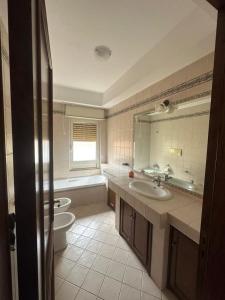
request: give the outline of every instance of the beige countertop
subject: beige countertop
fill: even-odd
[[[199,199],[197,201],[193,203],[183,207],[179,208],[168,213],[169,219],[169,224],[173,226],[182,232],[195,242],[199,244],[200,236],[201,221],[202,209],[202,201],[203,200]]]
[[[133,180],[138,179],[150,181],[139,177],[131,179],[119,170],[105,169],[105,173],[109,175],[109,186],[141,214],[147,218],[152,224],[163,228],[169,224],[173,226],[197,243],[199,243],[200,229],[202,206],[202,199],[184,191],[171,187],[166,186],[165,188],[169,189],[173,195],[171,199],[167,200],[156,200],[145,197],[133,191],[129,187],[129,182]]]

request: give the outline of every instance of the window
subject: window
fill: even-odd
[[[72,143],[71,147],[72,152],[71,159],[71,168],[97,168],[99,160],[99,147],[97,129],[97,123],[91,122],[72,122]]]

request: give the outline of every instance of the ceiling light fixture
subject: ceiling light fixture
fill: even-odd
[[[98,46],[97,46],[94,51],[97,58],[101,60],[105,60],[105,61],[109,59],[111,57],[112,53],[111,49],[109,47],[102,45]]]

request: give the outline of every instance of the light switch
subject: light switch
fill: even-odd
[[[169,152],[174,155],[178,156],[182,156],[182,149],[180,148],[169,148]]]

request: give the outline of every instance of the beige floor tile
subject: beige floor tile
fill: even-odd
[[[93,238],[94,239],[101,242],[105,242],[107,240],[108,234],[99,230],[96,230],[96,232]]]
[[[58,292],[56,294],[56,300],[74,300],[79,290],[79,288],[74,285],[73,285],[68,282],[64,282],[61,287],[60,287]]]
[[[92,240],[91,240],[87,246],[86,249],[93,252],[97,254],[99,254],[102,247],[103,243],[98,241]]]
[[[128,253],[127,265],[140,270],[143,271],[145,271],[145,269],[137,257],[130,251],[129,255]]]
[[[68,231],[66,235],[67,237],[67,242],[71,244],[75,244],[73,243],[81,236],[70,231]]]
[[[92,270],[90,270],[86,277],[84,282],[82,286],[83,289],[87,291],[96,295],[98,295],[99,292],[104,279],[104,275],[101,274]]]
[[[83,266],[76,264],[78,265],[75,265],[67,277],[66,280],[75,285],[80,287],[83,283],[89,270],[89,269]]]
[[[65,278],[69,273],[71,271],[75,264],[74,262],[65,258],[61,257],[56,257],[55,260],[55,274],[62,278]]]
[[[87,229],[86,227],[86,229],[83,233],[82,235],[90,238],[93,238],[96,232],[96,230],[88,227]]]
[[[142,292],[141,293],[141,300],[161,300],[161,298],[155,297],[152,295]]]
[[[101,299],[110,300],[114,299],[127,300],[161,300],[161,292],[148,275],[135,255],[122,237],[119,236],[118,232],[115,228],[115,214],[104,204],[92,205],[79,207],[74,210],[78,219],[72,229],[68,234],[68,238],[69,246],[65,250],[58,252],[55,257],[56,273],[56,300],[88,300]],[[162,300],[177,300],[169,291],[165,291],[162,295]]]
[[[123,284],[121,290],[119,300],[141,300],[141,294],[140,290],[135,289],[127,285]]]
[[[80,257],[82,254],[84,250],[78,247],[71,245],[73,246],[68,247],[63,253],[62,255],[66,258],[72,260],[76,262]]]
[[[143,292],[147,293],[156,297],[161,298],[161,290],[160,290],[149,276],[147,273],[143,272],[142,286],[141,288]]]
[[[92,251],[85,250],[77,262],[79,264],[85,266],[89,268],[91,268],[91,266],[92,266],[97,255],[95,253],[91,252]]]
[[[76,297],[76,300],[96,300],[97,298],[96,296],[82,289],[80,289]]]
[[[99,254],[105,257],[112,259],[114,253],[116,248],[114,248],[116,247],[111,245],[105,244],[103,244]]]
[[[128,259],[128,253],[129,255],[128,251],[118,248],[116,248],[116,249],[113,256],[113,260],[121,263],[126,264]]]
[[[117,246],[118,240],[119,242],[119,237],[115,235],[111,234],[107,234],[107,236],[104,242],[108,244],[113,246]]]
[[[118,244],[117,242],[117,247],[127,251],[130,251],[130,248],[126,242],[122,237],[119,237]]]
[[[57,292],[62,284],[63,284],[64,280],[61,278],[57,276],[55,276],[55,293],[57,293]]]
[[[81,248],[85,249],[89,243],[90,242],[90,238],[86,237],[82,235],[72,244],[74,245]]]
[[[106,274],[110,263],[111,261],[109,259],[102,256],[97,256],[91,268],[96,271],[103,274]]]
[[[134,268],[127,266],[125,272],[123,282],[128,285],[132,287],[137,289],[141,289],[142,284],[142,280],[143,272]]]
[[[75,223],[72,227],[71,230],[72,232],[76,234],[81,234],[79,235],[83,234],[83,233],[86,229],[86,227]]]
[[[107,273],[108,276],[114,279],[122,282],[124,275],[126,266],[121,263],[113,261],[112,261],[109,266]]]
[[[99,297],[105,300],[114,300],[119,299],[119,295],[121,287],[121,283],[111,278],[105,277],[104,281],[101,287],[100,294],[99,292]]]

